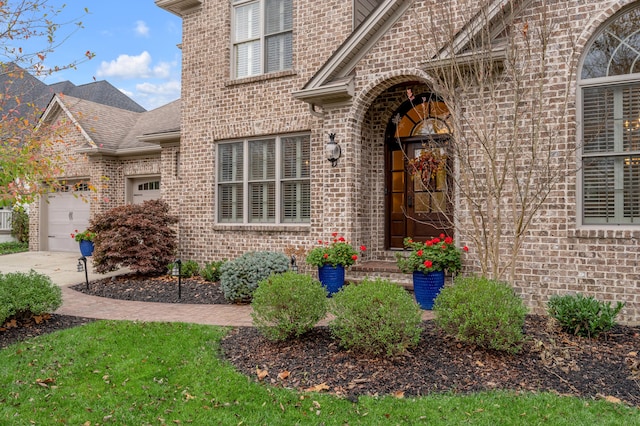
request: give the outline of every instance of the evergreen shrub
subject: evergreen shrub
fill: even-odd
[[[252,305],[253,309],[252,316],[254,326],[268,339],[274,341],[279,341],[298,337],[312,329],[327,313],[327,292],[321,284],[310,276],[291,272],[284,273],[273,275],[260,282],[253,295]]]
[[[250,303],[254,292],[258,286],[259,282],[267,278],[274,273],[282,273],[288,271],[289,260],[284,254],[275,252],[264,251],[260,252],[248,252],[233,260],[225,262],[220,269],[220,285],[224,295],[225,299],[233,303]]]
[[[617,302],[614,308],[610,302],[604,302],[597,300],[593,297],[586,297],[580,294],[574,295],[552,296],[547,304],[549,314],[558,321],[564,331],[577,335],[585,337],[596,337],[601,333],[610,330],[616,323],[615,318],[624,306],[623,302]]]
[[[329,310],[335,317],[329,324],[332,333],[342,347],[368,355],[392,357],[403,353],[409,348],[418,344],[421,332],[421,310],[408,292],[401,287],[387,280],[367,278],[360,284],[348,285],[335,294],[331,300]]]
[[[218,282],[220,279],[220,267],[228,260],[224,259],[223,260],[210,262],[206,263],[204,267],[200,270],[199,274],[207,281],[212,282]]]
[[[14,273],[0,274],[0,325],[6,321],[9,317],[28,317],[32,315],[40,315],[52,312],[59,308],[62,303],[61,289],[51,281],[49,277],[31,270],[29,273],[18,272]]]
[[[523,328],[527,310],[522,301],[508,284],[482,277],[457,277],[453,286],[444,287],[435,300],[433,309],[437,326],[460,341],[477,345],[487,348],[513,353],[518,353],[523,339]]]

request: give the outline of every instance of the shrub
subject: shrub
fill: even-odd
[[[335,315],[335,319],[330,322],[329,326],[333,334],[337,339],[342,347],[366,354],[377,356],[391,356],[399,355],[418,343],[421,331],[421,310],[410,295],[401,287],[388,281],[379,279],[366,279],[360,284],[347,286],[333,296],[330,305],[330,311]]]
[[[228,260],[224,259],[223,260],[210,262],[206,263],[204,267],[200,271],[200,276],[204,278],[206,281],[215,282],[220,281],[220,267]]]
[[[170,227],[177,222],[177,218],[169,214],[169,206],[161,200],[150,200],[140,204],[117,207],[95,217],[91,222],[90,230],[96,233],[93,260],[95,270],[99,273],[104,273],[116,270],[121,267],[128,267],[134,272],[145,274],[163,274],[166,270],[166,265],[173,261],[177,247],[176,232]]]
[[[317,322],[326,316],[327,308],[327,293],[320,283],[308,275],[304,275],[293,272],[284,272],[286,273],[273,275],[259,283],[258,287],[254,293],[252,304],[253,309],[252,316],[254,325],[268,339],[274,341],[284,340],[294,337],[298,337],[312,329]]]
[[[578,295],[552,296],[548,303],[548,313],[559,322],[563,330],[567,332],[585,337],[596,337],[602,332],[610,330],[616,323],[615,318],[624,306],[623,302],[617,302],[615,307],[612,307],[610,302],[606,302],[599,301],[592,297],[585,297],[582,295]]]
[[[62,305],[62,297],[60,288],[51,282],[50,278],[32,270],[28,273],[14,273],[0,274],[0,324],[4,323],[7,318],[12,317],[20,317],[34,315],[40,315],[54,311]]]
[[[20,243],[28,243],[29,239],[29,217],[24,208],[24,207],[18,205],[13,208],[11,219],[11,235]]]
[[[197,262],[192,260],[183,261],[180,268],[180,273],[181,277],[185,278],[189,278],[195,275],[198,275],[200,271],[200,268]],[[172,275],[173,269],[176,265],[174,262],[167,265],[168,273]]]
[[[474,344],[487,348],[514,353],[518,353],[523,337],[523,328],[527,310],[522,301],[508,284],[481,277],[457,277],[453,286],[443,288],[434,302],[435,324],[460,341]]]
[[[281,273],[288,270],[288,259],[284,254],[280,253],[264,251],[265,252],[252,252],[246,253],[236,259],[224,263],[220,269],[220,285],[225,298],[229,301],[235,303],[248,303],[250,302],[259,282],[267,278],[273,273]]]

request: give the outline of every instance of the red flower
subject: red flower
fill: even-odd
[[[73,234],[69,234],[71,235],[71,238],[75,238],[75,234],[71,233]]]
[[[441,240],[438,238],[434,238],[432,241],[433,245],[434,244],[440,243]]]
[[[433,245],[433,241],[427,241],[425,244],[430,247],[431,246]]]
[[[468,250],[470,249],[466,246],[464,246],[462,250],[466,252],[470,251]]]
[[[440,238],[443,239],[445,238],[445,234],[443,232],[441,235],[440,233]]]
[[[327,259],[329,256],[326,252],[323,256],[323,258]]]
[[[419,250],[416,252],[417,256],[421,257],[423,254],[423,250]]]
[[[361,245],[360,248],[360,250],[364,252],[365,250],[366,252],[366,247],[365,245]]]
[[[432,261],[428,260],[427,259],[424,263],[424,266],[427,268],[431,268],[433,264]]]
[[[452,244],[453,242],[453,238],[451,237],[446,237],[444,240],[446,244]]]
[[[354,254],[351,258],[355,261],[358,259],[358,256]]]
[[[336,237],[338,234],[339,233],[335,232],[331,234],[333,236],[331,237]]]
[[[317,244],[323,244],[323,241],[321,240],[316,241],[319,243]]]
[[[338,241],[343,242],[345,242],[345,238],[344,237],[340,237],[339,236]]]

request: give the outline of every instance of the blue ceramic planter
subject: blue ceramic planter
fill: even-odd
[[[88,256],[92,256],[92,254],[94,250],[94,243],[91,241],[83,240],[79,242],[80,251],[82,255],[83,256],[87,257]]]
[[[415,299],[422,309],[426,310],[430,310],[433,308],[434,300],[444,286],[445,279],[444,275],[444,271],[437,271],[426,273],[419,271],[415,271],[413,274],[413,282]]]
[[[345,271],[344,266],[340,265],[334,267],[331,265],[324,265],[318,268],[318,272],[319,280],[322,284],[327,290],[330,296],[336,293],[343,287],[345,278]]]

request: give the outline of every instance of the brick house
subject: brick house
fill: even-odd
[[[497,64],[508,68],[509,51],[500,42],[515,30],[536,35],[545,16],[553,14],[562,25],[550,32],[548,55],[550,78],[541,82],[546,101],[544,114],[557,118],[551,152],[566,160],[566,173],[555,184],[528,228],[513,270],[513,286],[533,310],[541,312],[550,295],[578,292],[627,303],[622,318],[628,322],[640,322],[640,246],[640,148],[634,128],[638,126],[640,82],[635,66],[640,41],[630,28],[637,27],[640,2],[627,0],[510,0],[464,1],[405,0],[296,1],[288,0],[156,0],[156,5],[183,18],[182,116],[179,139],[162,144],[162,196],[180,216],[179,247],[181,257],[202,261],[234,257],[250,250],[282,250],[289,253],[306,249],[335,232],[369,248],[364,261],[391,260],[404,236],[425,236],[443,231],[452,232],[458,242],[472,247],[465,264],[469,273],[480,269],[472,246],[472,209],[455,192],[447,209],[436,193],[422,194],[415,188],[398,152],[398,144],[412,156],[421,150],[412,137],[421,132],[464,140],[474,130],[457,124],[454,136],[440,124],[451,120],[435,83],[438,65],[463,62],[473,56],[474,42],[486,34]],[[428,101],[430,123],[413,118],[410,128],[398,136],[394,130],[412,120],[406,89]],[[324,153],[332,133],[342,153],[334,168]],[[513,94],[505,90],[500,117],[510,117],[515,109]],[[481,102],[469,102],[468,108],[482,109]],[[441,215],[455,213],[445,221]]]
[[[62,184],[59,190],[47,194],[30,206],[30,250],[69,251],[78,251],[78,244],[69,235],[76,230],[83,230],[88,227],[90,218],[115,206],[160,198],[160,178],[169,171],[161,171],[162,151],[159,142],[166,143],[179,139],[180,101],[175,101],[151,111],[125,109],[121,104],[110,105],[67,95],[55,94],[44,111],[40,126],[59,129],[60,138],[65,141],[56,148],[63,164],[59,179]]]

